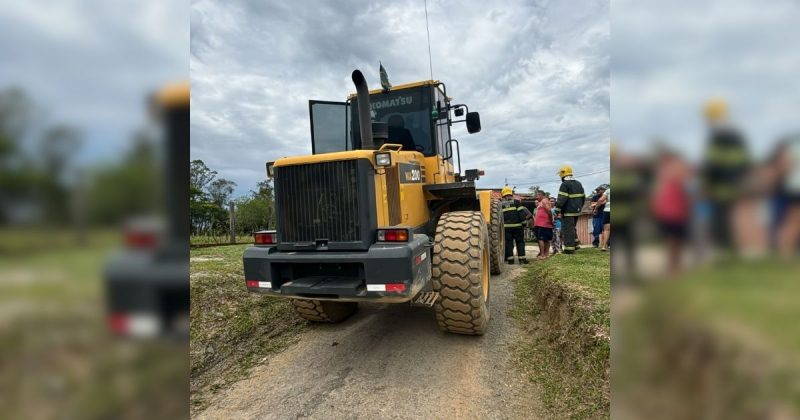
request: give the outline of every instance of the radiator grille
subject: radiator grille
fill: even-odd
[[[367,206],[375,206],[369,202],[369,182],[366,182],[367,168],[356,160],[327,162],[281,167],[275,168],[275,185],[278,220],[279,241],[283,243],[310,243],[323,239],[333,242],[349,242],[364,241],[364,228],[368,228],[369,220],[361,220]]]
[[[395,165],[395,166],[386,170],[386,175],[387,197],[388,202],[389,224],[392,225],[398,225],[402,222],[401,214],[400,191],[400,184],[399,165]]]

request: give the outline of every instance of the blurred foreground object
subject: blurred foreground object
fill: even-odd
[[[105,275],[108,303],[108,327],[117,335],[138,338],[147,338],[171,336],[188,341],[189,313],[188,253],[189,249],[188,201],[189,147],[189,86],[187,82],[166,87],[156,94],[152,103],[153,113],[164,129],[166,155],[164,167],[166,176],[165,201],[168,205],[168,229],[156,218],[133,219],[125,225],[124,234],[126,246],[110,258],[106,266]]]
[[[616,290],[613,298],[614,314],[612,386],[614,390],[611,418],[630,419],[796,419],[800,414],[800,332],[796,324],[800,318],[798,265],[769,262],[735,263],[723,268],[707,268],[684,276],[677,280],[640,291]]]

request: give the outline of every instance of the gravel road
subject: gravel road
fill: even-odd
[[[299,342],[254,368],[250,377],[217,394],[207,409],[195,417],[203,419],[257,418],[262,419],[314,418],[319,419],[437,418],[524,419],[545,417],[537,389],[510,365],[511,349],[520,333],[508,314],[513,296],[513,286],[509,279],[521,272],[516,268],[492,278],[490,302],[491,319],[488,333],[482,337],[458,336],[439,332],[431,309],[399,305],[360,305],[359,311],[345,322],[334,325],[316,325],[303,335]]]

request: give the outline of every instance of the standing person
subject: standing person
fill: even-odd
[[[543,191],[538,190],[536,195],[537,201],[537,209],[534,224],[534,228],[539,246],[539,252],[537,256],[539,260],[549,258],[549,253],[550,245],[553,238],[553,215],[549,200]]]
[[[687,185],[692,172],[676,153],[666,150],[661,152],[656,169],[655,183],[651,200],[651,211],[667,244],[668,264],[668,274],[673,275],[677,274],[681,267],[681,258],[688,235],[691,205]]]
[[[800,239],[800,135],[787,138],[783,141],[777,167],[779,174],[779,191],[785,202],[777,238],[780,256],[786,260],[796,256]]]
[[[552,211],[554,228],[553,231],[552,250],[552,254],[556,254],[562,251],[561,246],[561,216],[556,206],[556,199],[553,197],[549,198]]]
[[[608,242],[611,232],[611,202],[610,197],[611,189],[607,184],[603,184],[597,189],[603,191],[602,195],[598,198],[597,205],[593,211],[598,212],[598,207],[602,206],[603,210],[599,212],[601,214],[601,218],[603,229],[601,234],[600,249],[602,251],[608,251]]]
[[[712,236],[716,246],[726,250],[732,250],[732,238],[731,231],[733,227],[731,222],[732,210],[737,203],[741,184],[750,169],[750,159],[743,135],[729,123],[727,102],[716,99],[708,102],[704,111],[709,130],[709,138],[702,166],[702,180],[704,193],[710,203]]]
[[[593,239],[592,244],[594,248],[598,248],[600,243],[600,238],[602,234],[603,226],[603,213],[604,205],[597,205],[597,203],[604,191],[602,191],[598,188],[594,190],[594,191],[591,197],[591,201],[595,210],[592,216],[592,233]]]
[[[531,214],[529,210],[521,205],[520,201],[513,198],[513,191],[510,187],[506,186],[502,189],[501,194],[503,199],[501,203],[503,210],[505,233],[505,255],[507,264],[514,264],[514,259],[513,250],[516,243],[517,255],[520,264],[527,264],[528,262],[525,256],[524,224],[527,219],[531,218]]]
[[[571,166],[565,165],[560,168],[558,174],[562,181],[559,190],[556,208],[557,206],[562,216],[562,224],[564,244],[564,254],[574,254],[578,244],[578,240],[576,228],[576,224],[585,200],[585,196],[583,186],[579,181],[575,180]]]

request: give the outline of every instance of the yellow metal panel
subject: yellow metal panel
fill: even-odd
[[[401,199],[402,224],[412,227],[417,227],[426,223],[429,218],[429,213],[426,199],[423,190],[424,182],[418,182],[414,183],[400,183]],[[421,167],[425,165],[425,159],[421,153],[417,152],[393,152],[393,162],[402,163],[416,164]],[[401,172],[401,180],[403,175]]]
[[[386,186],[386,177],[384,171],[380,169],[376,171],[375,182],[375,189],[377,221],[377,226],[389,226],[388,204],[388,200]]]
[[[274,166],[277,167],[304,164],[327,162],[363,158],[369,159],[374,166],[374,150],[355,150],[353,151],[349,151],[329,153],[313,155],[307,155],[287,157],[281,158],[276,161]]]
[[[394,86],[389,90],[390,92],[424,86],[436,85],[440,83],[438,80],[423,80],[425,81],[420,81],[398,85]],[[369,94],[378,94],[385,92],[381,89],[369,90]],[[352,99],[356,97],[356,93],[351,93],[348,95],[348,99]]]
[[[483,215],[487,225],[491,223],[491,191],[485,190],[487,191],[479,191],[478,194],[480,205],[481,212]]]

